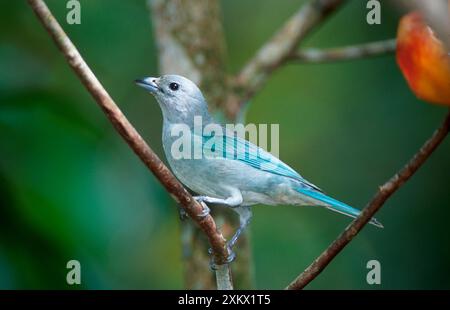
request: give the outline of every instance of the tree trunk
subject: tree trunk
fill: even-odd
[[[194,1],[176,0],[149,0],[154,31],[158,49],[160,74],[176,74],[185,76],[194,82],[199,86],[208,102],[211,112],[224,111],[223,107],[229,92],[227,80],[225,61],[226,50],[221,18],[220,6],[218,0],[198,0]],[[206,239],[196,226],[191,221],[187,220],[181,223],[181,234],[185,284],[187,289],[215,289],[215,284],[214,274],[209,270],[208,244]],[[251,253],[248,235],[243,235],[235,248],[237,259],[232,265],[234,284],[236,288],[244,288],[248,289],[252,287]],[[237,215],[231,212],[222,211],[217,208],[213,215],[226,237],[230,237],[237,225]]]

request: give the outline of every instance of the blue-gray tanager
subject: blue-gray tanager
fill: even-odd
[[[293,205],[322,206],[329,209],[356,218],[360,211],[330,197],[326,195],[316,186],[306,180],[290,167],[269,153],[249,142],[224,129],[222,134],[214,132],[216,140],[223,143],[209,144],[205,147],[209,140],[213,135],[205,130],[208,125],[222,128],[209,114],[207,104],[199,88],[192,82],[186,78],[176,75],[165,75],[158,78],[150,77],[136,80],[137,84],[150,92],[156,99],[160,106],[163,116],[163,131],[162,138],[164,150],[169,164],[176,177],[190,189],[200,195],[195,197],[196,201],[209,204],[217,204],[232,208],[240,215],[240,227],[232,238],[229,243],[230,248],[234,245],[240,234],[248,224],[251,217],[250,206],[257,204],[274,205],[286,204]],[[200,144],[204,151],[209,150],[208,156],[204,155],[179,158],[174,153],[174,145],[179,138],[180,131],[176,128],[182,124],[188,129],[192,144]],[[201,118],[202,126],[199,131],[195,126],[194,118]],[[384,227],[374,217],[369,223],[379,227]],[[191,145],[185,145],[182,147],[190,149]]]

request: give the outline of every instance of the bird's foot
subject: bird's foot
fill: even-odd
[[[249,220],[247,220],[245,224],[239,227],[236,232],[232,237],[226,244],[228,252],[228,256],[225,262],[225,264],[229,264],[235,260],[236,256],[235,252],[232,250],[240,236],[242,234],[249,222]],[[211,257],[210,262],[210,268],[213,270],[217,270],[217,265],[214,261],[214,258],[211,247],[208,251]]]
[[[229,247],[228,243],[227,242],[227,247],[228,255],[225,261],[221,264],[220,265],[228,264],[233,262],[235,260],[236,256],[235,252]],[[210,259],[209,263],[210,269],[214,271],[218,269],[219,264],[216,263],[214,259],[213,252],[214,251],[210,248],[209,247],[208,252],[210,255]]]
[[[202,212],[198,215],[196,216],[201,219],[202,218],[204,218],[210,214],[210,209],[206,204],[205,202],[201,201],[199,201],[202,207],[203,207]]]
[[[193,198],[198,202],[199,202],[202,207],[202,209],[201,213],[196,216],[200,219],[201,219],[209,215],[210,213],[210,209],[203,200],[198,198],[202,196],[197,196]],[[182,221],[186,220],[189,216],[185,210],[181,207],[179,207],[179,216]]]

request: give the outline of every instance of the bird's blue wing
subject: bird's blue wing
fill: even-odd
[[[237,160],[246,164],[256,169],[294,179],[310,187],[320,191],[320,189],[306,180],[294,170],[286,164],[268,152],[246,140],[241,138],[236,135],[229,135],[217,136],[212,136],[204,135],[203,140],[204,152],[212,151],[216,157],[222,157],[226,159]],[[215,143],[214,143],[209,139],[214,139]]]

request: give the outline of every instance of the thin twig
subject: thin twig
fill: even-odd
[[[313,48],[301,50],[288,56],[288,61],[306,63],[319,63],[339,61],[344,61],[370,57],[379,56],[395,52],[396,46],[396,40],[394,39],[387,40],[356,45],[325,49],[313,49]]]
[[[75,46],[71,41],[52,14],[43,0],[28,0],[29,4],[64,56],[85,87],[102,109],[117,131],[124,139],[136,154],[156,177],[176,201],[182,206],[187,213],[198,225],[203,231],[207,237],[212,248],[214,257],[217,264],[222,265],[220,274],[228,274],[227,279],[231,280],[229,265],[224,263],[229,254],[224,238],[217,228],[213,218],[209,215],[203,217],[201,216],[203,209],[201,205],[197,203],[178,180],[174,176],[142,138],[136,130],[126,118],[83,59]],[[226,283],[225,288],[233,288],[232,283]],[[218,281],[219,284],[224,281]]]
[[[359,216],[346,228],[330,246],[315,259],[313,263],[308,266],[297,278],[288,285],[287,289],[302,289],[320,274],[324,269],[336,256],[359,232],[370,220],[375,214],[384,204],[390,196],[394,193],[406,182],[412,177],[417,170],[421,167],[434,151],[442,142],[448,134],[450,126],[450,112],[442,124],[425,143],[403,168],[388,181],[383,185],[379,189],[373,198],[363,210]]]
[[[256,54],[244,67],[234,80],[234,94],[231,95],[227,104],[229,111],[226,112],[233,117],[237,115],[243,104],[251,98],[264,84],[270,76],[272,72],[283,64],[286,60],[288,56],[294,52],[301,41],[317,26],[321,24],[323,20],[348,0],[311,0],[299,9],[283,26],[273,37],[258,50]]]

